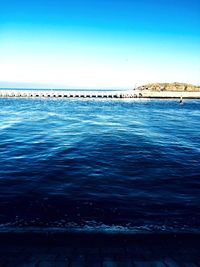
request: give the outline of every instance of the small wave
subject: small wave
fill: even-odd
[[[109,225],[102,223],[98,223],[94,221],[90,221],[82,225],[80,225],[74,222],[63,223],[62,219],[61,221],[58,221],[41,225],[28,225],[28,223],[21,223],[17,224],[12,222],[4,224],[0,224],[0,232],[8,232],[12,231],[17,232],[55,232],[78,233],[89,233],[112,234],[128,234],[151,233],[198,233],[200,232],[198,228],[191,228],[186,226],[178,227],[172,227],[165,225],[157,225],[153,224],[137,226],[131,226],[127,224],[126,226],[111,224],[113,225]]]

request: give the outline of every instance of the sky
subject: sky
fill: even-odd
[[[92,0],[53,0],[0,0],[0,87],[76,88],[119,89],[130,89],[142,84],[153,82],[184,82],[196,84],[200,84],[200,0]]]

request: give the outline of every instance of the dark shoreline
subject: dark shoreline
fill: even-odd
[[[168,232],[152,232],[146,233],[148,232],[143,232],[131,234],[116,233],[84,232],[58,232],[54,231],[54,232],[46,231],[30,232],[26,231],[16,232],[14,230],[11,232],[0,232],[0,241],[2,242],[3,240],[9,243],[10,240],[18,242],[18,241],[23,242],[28,244],[30,241],[42,242],[46,243],[50,242],[54,243],[55,242],[59,242],[65,244],[75,241],[79,240],[86,241],[97,242],[101,241],[103,243],[118,241],[130,242],[138,240],[143,241],[149,241],[147,240],[155,241],[164,240],[169,241],[173,241],[177,240],[182,241],[198,241],[200,246],[200,233],[192,233],[184,232],[186,233]]]
[[[118,234],[70,233],[17,233],[14,232],[10,233],[0,233],[0,267],[46,267],[50,266],[55,267],[107,267],[148,267],[199,267],[200,261],[200,234],[195,234],[187,233],[183,234],[168,233],[134,234],[130,235]]]

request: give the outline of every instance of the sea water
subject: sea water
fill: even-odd
[[[182,105],[176,100],[166,100],[118,99],[114,100],[78,99],[18,99],[0,98],[0,227],[5,229],[10,227],[17,228],[22,227],[27,229],[33,227],[64,229],[68,230],[77,229],[84,231],[148,231],[199,232],[200,228],[200,101],[194,100],[185,100]]]

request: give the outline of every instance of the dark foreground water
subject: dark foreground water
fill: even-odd
[[[178,101],[158,100],[113,100],[33,99],[0,99],[0,220],[1,228],[26,226],[30,227],[41,226],[45,228],[54,227],[87,231],[133,231],[137,230],[160,231],[183,231],[200,232],[200,101],[190,100],[186,101],[181,106]]]

